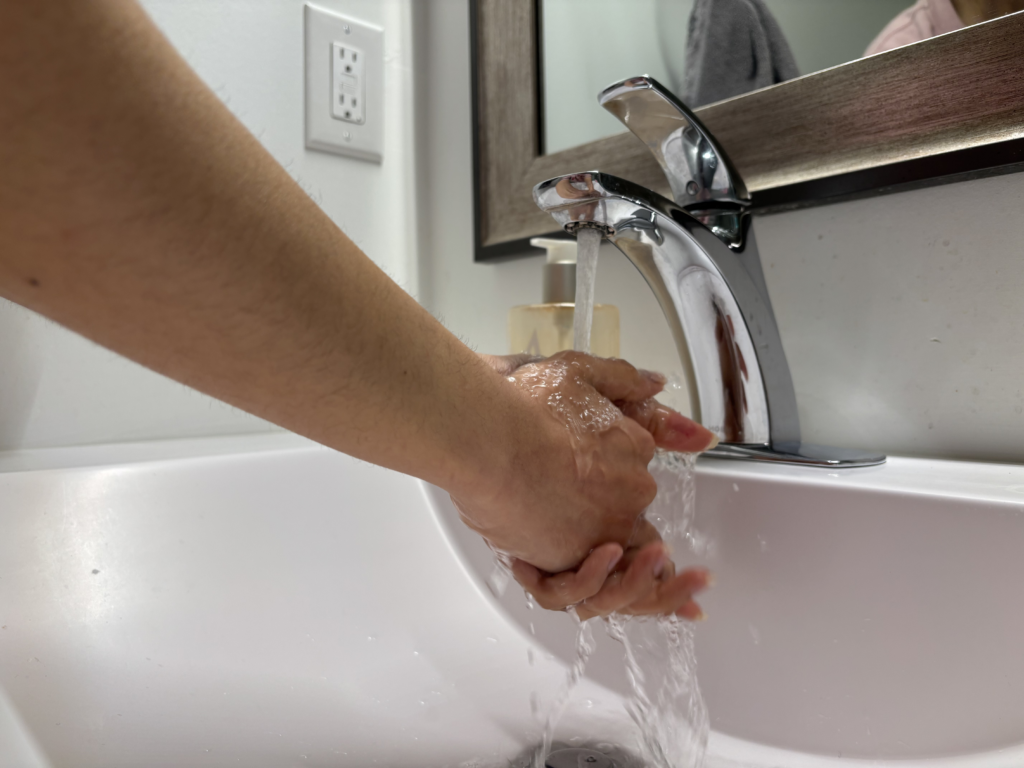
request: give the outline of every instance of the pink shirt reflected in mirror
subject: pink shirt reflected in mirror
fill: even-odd
[[[914,5],[898,15],[888,24],[868,47],[864,55],[868,56],[961,29],[965,26],[957,13],[950,0],[918,0]]]

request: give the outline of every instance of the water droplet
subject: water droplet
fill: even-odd
[[[418,657],[420,655],[418,651],[413,651],[412,654],[414,657]]]
[[[527,649],[527,657],[529,665],[533,667],[535,660],[533,649]]]
[[[491,643],[495,644],[499,643],[497,638],[488,636],[486,640]]]
[[[739,492],[740,489],[738,484],[733,482],[732,487],[732,488],[734,492]]]

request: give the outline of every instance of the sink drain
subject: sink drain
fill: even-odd
[[[549,754],[545,762],[546,768],[619,768],[617,764],[605,754],[592,750],[580,748],[570,748],[555,751]]]

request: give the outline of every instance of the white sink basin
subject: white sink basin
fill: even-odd
[[[544,653],[565,654],[573,631],[567,616],[528,610],[514,588],[498,603],[480,585],[491,564],[481,543],[452,522],[445,496],[417,481],[349,459],[289,435],[56,451],[0,458],[0,680],[11,707],[0,706],[0,734],[22,734],[0,741],[0,766],[206,766],[442,766],[498,764],[536,743],[540,729],[529,708],[532,693],[547,700],[563,681],[564,665]],[[708,766],[897,765],[1020,766],[1024,760],[1024,631],[1017,586],[1024,583],[1024,468],[894,458],[883,467],[832,475],[814,470],[707,462],[698,471],[698,525],[715,543],[710,560],[719,582],[703,603],[711,619],[698,630],[698,670],[713,724]],[[629,736],[619,692],[625,690],[618,648],[603,638],[578,697],[596,703],[565,724],[565,733]]]

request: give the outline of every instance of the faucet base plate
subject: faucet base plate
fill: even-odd
[[[782,443],[777,445],[743,444],[722,443],[702,455],[713,458],[767,462],[838,469],[874,466],[884,464],[886,456],[860,450],[804,443]]]

